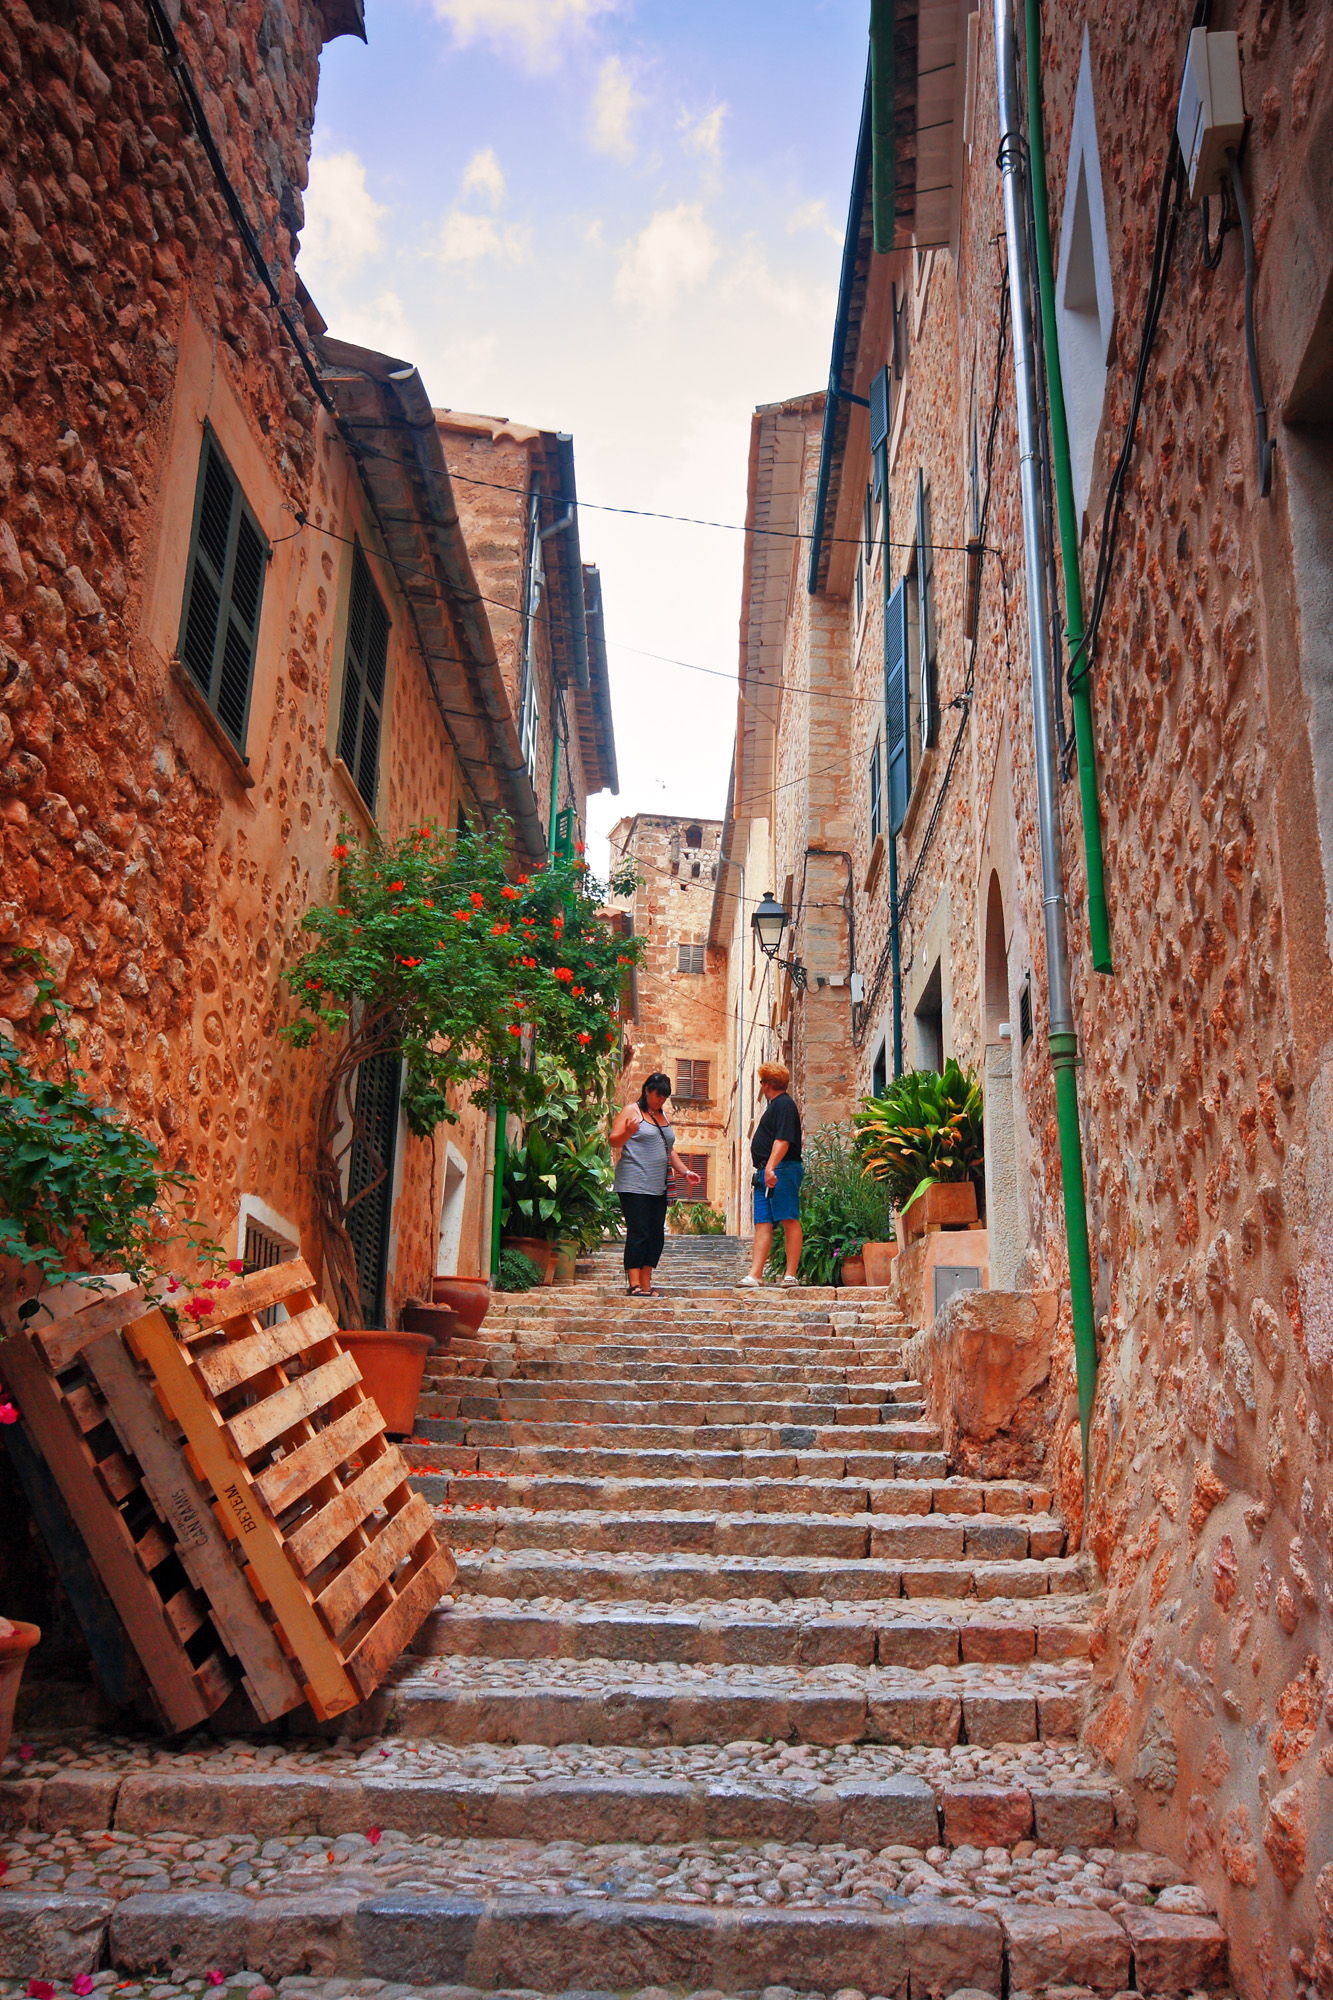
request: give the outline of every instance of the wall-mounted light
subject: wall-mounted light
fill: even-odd
[[[781,959],[778,954],[783,934],[790,920],[789,913],[768,891],[753,913],[751,922],[759,948],[768,959],[788,971],[794,987],[802,991],[806,988],[808,975],[805,966],[797,959]]]

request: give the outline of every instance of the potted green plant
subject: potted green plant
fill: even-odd
[[[984,1136],[982,1094],[976,1073],[950,1058],[941,1071],[921,1070],[907,1072],[893,1081],[882,1097],[868,1098],[854,1115],[860,1153],[866,1175],[882,1184],[898,1208],[901,1231],[905,1240],[931,1226],[964,1226],[977,1220],[984,1173]]]
[[[500,821],[486,831],[456,830],[431,823],[415,826],[393,841],[342,839],[333,847],[337,893],[302,919],[310,944],[286,971],[299,1013],[282,1031],[298,1047],[318,1047],[325,1064],[317,1117],[314,1176],[325,1270],[343,1327],[368,1332],[347,1218],[351,1202],[344,1191],[343,1162],[355,1136],[353,1078],[371,1057],[398,1056],[404,1065],[403,1110],[410,1131],[424,1138],[455,1118],[468,1097],[524,1111],[540,1109],[545,1085],[533,1051],[557,1057],[582,1091],[600,1089],[607,1053],[618,1041],[617,1013],[625,966],[636,961],[641,945],[613,934],[601,910],[605,894],[577,853],[523,873],[513,870],[508,826]]]

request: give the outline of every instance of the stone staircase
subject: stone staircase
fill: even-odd
[[[73,1738],[40,1743],[10,1791],[9,1871],[0,1887],[0,1973],[70,1971],[80,1950],[124,1975],[264,1977],[294,1994],[566,1994],[853,1996],[1185,1995],[1225,1988],[1226,1942],[1204,1899],[1167,1860],[1136,1847],[1133,1806],[1078,1743],[1095,1597],[1040,1484],[953,1478],[900,1357],[905,1330],[884,1294],[708,1288],[676,1277],[711,1239],[683,1239],[656,1301],[626,1301],[616,1281],[497,1300],[479,1336],[434,1359],[411,1459],[460,1558],[459,1592],[438,1607],[387,1688],[346,1728],[310,1738],[200,1737],[174,1749]]]
[[[733,1236],[680,1236],[668,1234],[655,1282],[673,1294],[730,1287],[749,1266],[750,1243]],[[623,1288],[623,1241],[611,1241],[599,1247],[582,1267],[596,1282]]]

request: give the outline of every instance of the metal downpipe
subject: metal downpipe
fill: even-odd
[[[1097,1362],[1087,1218],[1077,1092],[1078,1045],[1073,1016],[1061,850],[1058,779],[1052,709],[1050,625],[1043,512],[1041,503],[1037,389],[1025,218],[1025,151],[1020,121],[1013,0],[994,0],[998,111],[1020,461],[1020,485],[1030,652],[1035,764],[1049,1012],[1049,1042],[1054,1078],[1069,1270],[1085,1495],[1087,1490],[1089,1433],[1095,1391]]]
[[[901,927],[899,907],[897,836],[892,827],[886,780],[883,795],[884,830],[887,837],[892,1026],[892,1073],[895,1080],[904,1073],[904,1055],[901,950]],[[891,527],[889,515],[889,479],[888,446],[885,440],[877,448],[881,496],[881,562],[882,598],[886,614],[890,599]]]
[[[1029,159],[1036,242],[1037,280],[1043,331],[1052,461],[1064,588],[1066,634],[1071,656],[1080,662],[1071,690],[1087,880],[1089,949],[1094,968],[1103,974],[1113,971],[1110,925],[1107,903],[1090,686],[1080,652],[1086,629],[1067,416],[1055,314],[1054,274],[1045,155],[1041,57],[1041,0],[1025,0]]]

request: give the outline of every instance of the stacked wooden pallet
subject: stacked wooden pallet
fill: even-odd
[[[435,1537],[429,1507],[409,1486],[409,1470],[316,1291],[309,1269],[298,1260],[249,1276],[216,1295],[217,1317],[179,1337],[164,1314],[138,1293],[105,1300],[41,1331],[17,1335],[5,1348],[4,1370],[142,1662],[169,1727],[184,1729],[216,1709],[240,1679],[257,1714],[269,1721],[307,1700],[321,1719],[348,1711],[372,1693],[455,1575],[454,1559]],[[288,1317],[265,1325],[276,1306]]]

